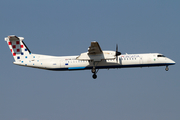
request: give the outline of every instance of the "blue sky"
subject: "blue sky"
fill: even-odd
[[[146,1],[103,1],[83,1],[79,0],[75,1],[64,1],[60,0],[46,1],[37,1],[33,0],[29,1],[15,0],[0,1],[0,25],[1,39],[0,43],[1,47],[0,92],[0,120],[7,120],[93,120],[121,120],[153,120],[175,120],[180,119],[180,89],[179,58],[180,30],[179,1],[156,0]],[[6,42],[3,39],[9,35],[16,35],[20,37],[25,37],[24,41],[31,51],[33,53],[62,56],[67,55],[78,55],[83,52],[87,51],[91,41],[98,41],[103,50],[115,50],[115,45],[119,44],[119,50],[123,53],[161,53],[177,62],[175,66],[169,66],[170,70],[166,73],[165,67],[145,68],[139,68],[99,70],[97,80],[93,80],[91,71],[74,71],[70,72],[66,71],[60,72],[49,71],[17,66],[12,63],[14,61]]]

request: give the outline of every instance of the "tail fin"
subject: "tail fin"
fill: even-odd
[[[31,52],[30,51],[23,41],[24,38],[22,37],[18,37],[14,35],[12,35],[7,37],[6,36],[5,41],[7,41],[7,43],[13,56],[15,61],[18,62],[19,60],[19,62],[24,59],[30,56],[31,56]]]

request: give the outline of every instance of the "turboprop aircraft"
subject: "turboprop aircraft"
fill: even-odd
[[[94,41],[93,41],[88,49],[88,51],[77,56],[53,56],[37,54],[31,53],[31,52],[23,41],[25,39],[22,37],[18,37],[14,35],[12,35],[5,38],[15,61],[13,63],[17,65],[30,67],[43,69],[50,70],[66,71],[77,70],[85,70],[90,69],[93,74],[92,76],[95,80],[97,77],[97,73],[99,69],[123,68],[142,67],[164,66],[166,66],[165,70],[167,71],[169,70],[168,66],[170,65],[174,65],[175,63],[174,61],[166,57],[162,54],[158,53],[136,54],[120,54],[122,53],[118,51],[118,47],[116,44],[116,51],[102,51],[102,50],[98,42]]]

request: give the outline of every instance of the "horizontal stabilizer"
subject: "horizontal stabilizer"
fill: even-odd
[[[19,38],[17,36],[13,35],[9,36],[8,35],[9,40],[19,40]]]

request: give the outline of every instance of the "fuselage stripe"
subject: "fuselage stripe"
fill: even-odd
[[[74,70],[85,69],[85,67],[70,67],[68,69],[70,70]]]

